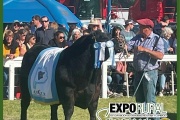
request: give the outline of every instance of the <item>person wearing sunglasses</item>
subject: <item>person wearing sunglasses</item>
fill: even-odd
[[[39,28],[35,31],[36,43],[40,44],[44,44],[48,45],[49,41],[53,39],[54,37],[55,30],[54,29],[50,27],[49,20],[47,16],[43,16],[42,18],[41,16],[41,21],[42,27]]]
[[[57,31],[54,36],[54,39],[50,40],[48,44],[53,47],[66,48],[68,47],[67,42],[66,42],[64,33],[61,31]]]

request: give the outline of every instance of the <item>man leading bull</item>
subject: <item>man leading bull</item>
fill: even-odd
[[[137,35],[128,42],[127,45],[128,50],[132,50],[133,48],[134,54],[133,63],[135,71],[135,75],[134,84],[135,90],[134,94],[136,99],[136,102],[141,103],[156,103],[155,94],[156,90],[156,86],[158,78],[158,67],[159,67],[158,63],[158,59],[162,59],[164,55],[164,44],[162,38],[160,38],[157,34],[153,33],[153,31],[154,23],[149,19],[141,19],[136,21],[139,23],[140,27],[140,31],[138,35]]]

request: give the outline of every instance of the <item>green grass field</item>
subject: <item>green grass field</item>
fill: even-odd
[[[32,101],[31,100],[31,104],[28,110],[28,120],[50,120],[50,106],[46,105],[42,105],[35,103]],[[3,116],[4,120],[19,120],[20,118],[20,100],[16,100],[12,101],[8,100],[3,100]],[[168,118],[171,120],[176,120],[177,112],[177,96],[166,96],[162,97],[157,97],[157,102],[160,103],[164,103],[164,110],[168,112]],[[129,98],[125,97],[121,97],[117,98],[101,99],[99,101],[98,109],[105,108],[105,107],[108,108],[109,103],[112,102],[116,102],[120,103],[124,102],[129,103],[135,102],[135,99],[132,97]],[[89,120],[89,116],[87,108],[86,110],[75,107],[74,113],[72,117],[72,120]],[[59,120],[63,120],[64,118],[63,113],[62,106],[59,106],[58,113]],[[102,119],[103,117],[103,112],[100,115]],[[105,112],[104,113],[105,115]],[[104,120],[105,118],[103,119]]]

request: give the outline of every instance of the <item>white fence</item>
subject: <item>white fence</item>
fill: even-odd
[[[14,79],[15,68],[20,68],[21,66],[22,58],[24,57],[18,57],[12,60],[3,60],[4,67],[5,67],[9,68],[9,100],[14,100]],[[110,65],[110,61],[108,60],[104,62],[103,61],[102,68],[102,98],[107,98],[107,66]],[[160,61],[177,61],[177,56],[175,55],[164,55],[164,58]],[[126,60],[128,62],[132,62],[133,60],[133,55],[132,55],[126,59],[124,58],[121,59],[121,61],[125,61]],[[116,55],[115,57],[115,61],[119,61],[119,55]],[[173,87],[172,91],[174,95],[174,85],[173,83],[175,82],[172,82],[172,89]],[[127,87],[127,93],[129,90],[127,85]],[[173,76],[173,72],[172,70],[172,74]],[[129,95],[130,94],[126,95],[129,96]]]

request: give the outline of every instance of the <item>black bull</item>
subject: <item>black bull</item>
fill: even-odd
[[[93,45],[95,41],[100,42],[104,42],[110,39],[107,34],[97,31],[87,36],[84,36],[77,40],[72,46],[67,48],[63,50],[58,61],[55,74],[55,79],[58,97],[59,97],[60,105],[61,103],[64,111],[65,120],[69,120],[72,116],[74,109],[74,105],[84,109],[88,108],[90,115],[90,119],[93,120],[97,118],[95,116],[98,104],[99,95],[100,95],[101,72],[101,68],[94,68],[95,51]],[[31,68],[39,53],[43,50],[49,47],[45,45],[36,45],[28,51],[27,51],[23,58],[21,70],[21,80],[20,84],[21,88],[21,120],[27,120],[27,110],[30,103],[31,98],[28,89],[28,76]],[[57,110],[59,104],[54,104],[56,105],[51,105],[51,120],[57,120]],[[105,51],[105,60],[107,60],[109,56],[108,48]]]

